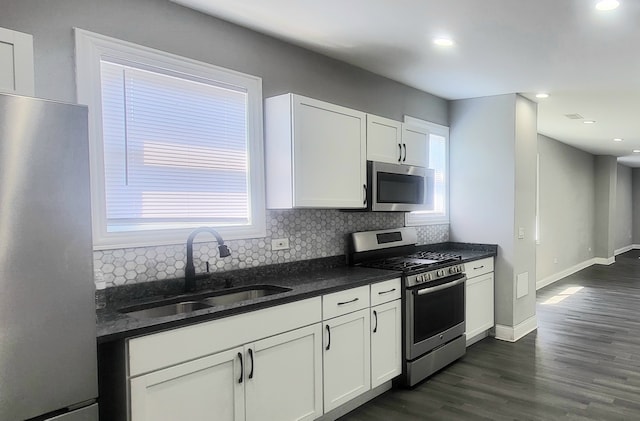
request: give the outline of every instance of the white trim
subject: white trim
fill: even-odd
[[[535,315],[515,326],[495,325],[495,338],[501,340],[511,342],[515,342],[525,336],[529,333],[537,329],[537,316]]]
[[[633,244],[632,247],[632,249],[640,249],[640,244]]]
[[[603,258],[598,257],[594,258],[594,264],[605,265],[610,265],[614,263],[615,263],[615,257]]]
[[[553,283],[581,270],[593,265],[596,264],[595,258],[594,258],[584,261],[566,269],[539,280],[536,283],[536,290],[538,290]]]
[[[614,256],[624,253],[633,249],[634,248],[633,245],[629,245],[618,249],[614,251]]]
[[[90,139],[91,189],[94,249],[99,250],[143,246],[175,244],[183,243],[193,228],[127,232],[107,232],[106,204],[104,190],[104,170],[102,136],[102,120],[100,111],[102,104],[100,78],[100,60],[105,57],[163,70],[168,73],[195,80],[220,80],[231,85],[244,87],[250,95],[248,116],[249,120],[247,128],[248,138],[254,140],[249,142],[248,153],[250,162],[249,187],[251,194],[250,201],[252,224],[245,226],[214,227],[226,239],[238,239],[266,237],[266,218],[264,172],[262,92],[262,82],[261,78],[146,47],[80,29],[75,28],[77,102],[89,106],[89,135]]]

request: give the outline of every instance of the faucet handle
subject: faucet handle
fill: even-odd
[[[219,256],[222,257],[227,257],[231,254],[227,246],[225,245],[220,245],[218,246],[219,250]]]

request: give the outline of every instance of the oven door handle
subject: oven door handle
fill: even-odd
[[[445,289],[461,284],[465,282],[467,278],[466,279],[466,276],[457,280],[444,284],[433,287],[417,290],[417,295],[422,295],[426,294],[431,293]]]

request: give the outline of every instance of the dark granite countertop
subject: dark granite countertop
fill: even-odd
[[[183,294],[183,280],[170,280],[149,282],[127,286],[110,288],[103,293],[104,307],[96,310],[97,324],[97,338],[100,343],[126,338],[256,310],[359,286],[387,280],[400,276],[399,272],[358,267],[345,266],[344,255],[307,261],[272,265],[203,276],[199,278],[197,294],[220,289],[230,285],[234,287],[253,285],[274,285],[291,288],[290,291],[248,300],[170,316],[144,319],[138,319],[119,312],[118,309],[168,298],[177,298],[182,295],[187,300],[189,296]],[[448,242],[419,246],[420,250],[460,253],[464,262],[497,255],[497,246]]]

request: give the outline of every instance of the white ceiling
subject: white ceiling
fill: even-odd
[[[640,167],[640,154],[632,154],[632,149],[640,149],[640,95],[640,0],[620,0],[620,8],[603,13],[595,9],[596,0],[213,0],[172,0],[178,3],[305,47],[447,99],[469,98],[517,92],[538,102],[538,132],[591,153],[618,156],[627,165]],[[435,47],[431,39],[446,34],[455,40],[454,48]],[[597,123],[588,125],[579,120],[569,120],[564,114],[578,114]],[[540,91],[549,92],[550,98],[537,100],[533,94]],[[614,142],[612,138],[623,138],[623,142]]]

